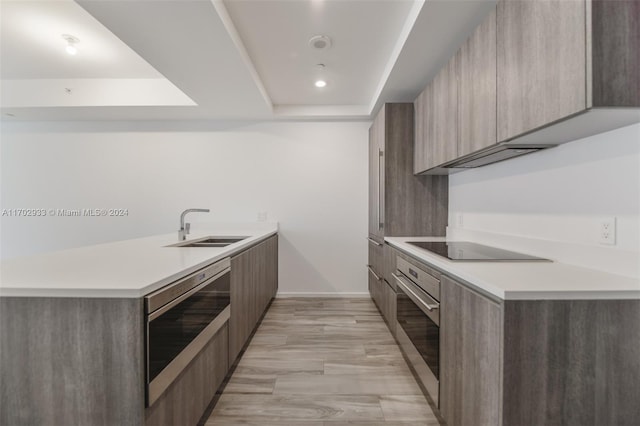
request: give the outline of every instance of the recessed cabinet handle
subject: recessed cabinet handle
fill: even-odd
[[[371,265],[366,265],[368,269],[368,270],[376,279],[376,280],[380,281],[381,279],[373,270],[370,266]]]
[[[371,243],[377,246],[382,246],[382,244],[369,237],[366,239]]]
[[[383,229],[384,219],[382,216],[382,208],[381,204],[382,200],[382,165],[383,151],[380,149],[378,149],[378,207],[378,229],[381,230]]]

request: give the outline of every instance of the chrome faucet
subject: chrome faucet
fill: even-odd
[[[179,241],[182,241],[186,239],[186,235],[190,234],[190,223],[186,223],[184,222],[186,214],[193,212],[210,212],[210,209],[200,209],[194,208],[196,209],[188,209],[182,212],[180,219],[180,227],[178,235]]]

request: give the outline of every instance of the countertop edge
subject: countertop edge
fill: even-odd
[[[446,275],[459,281],[467,287],[501,301],[567,300],[640,300],[640,289],[636,290],[595,290],[553,291],[543,290],[539,291],[525,290],[520,291],[506,290],[484,282],[466,273],[462,274],[454,269],[449,268],[444,260],[440,262],[431,258],[437,255],[431,255],[406,246],[408,242],[399,242],[398,239],[416,239],[411,237],[385,237],[383,241],[406,255],[424,263]],[[421,239],[435,241],[445,241],[446,237],[426,237]]]

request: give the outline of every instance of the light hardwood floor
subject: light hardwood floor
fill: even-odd
[[[434,426],[439,424],[404,360],[399,349],[371,299],[305,299],[276,299],[273,303],[236,368],[206,424],[224,426],[240,425],[281,426],[299,425],[308,426],[397,426],[420,425]]]

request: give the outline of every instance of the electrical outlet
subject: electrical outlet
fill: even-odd
[[[456,227],[461,228],[462,228],[464,224],[464,220],[463,213],[457,213],[456,216]]]
[[[616,217],[608,217],[606,218],[602,218],[600,222],[599,233],[599,243],[609,245],[615,245],[616,241]]]
[[[267,220],[268,215],[266,211],[260,211],[259,213],[258,211],[257,218],[258,222],[266,222]]]

